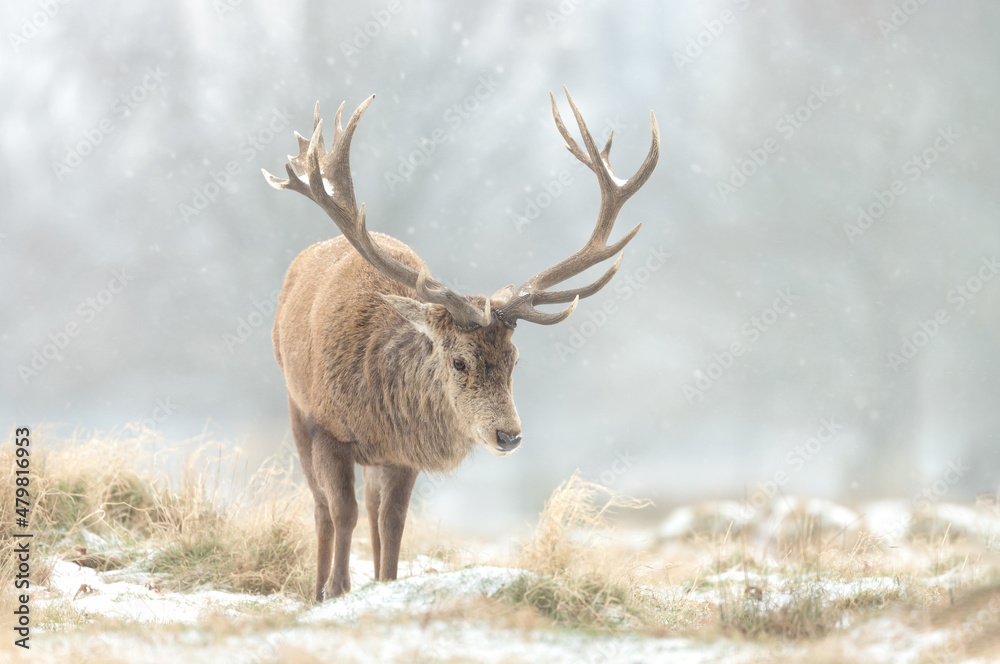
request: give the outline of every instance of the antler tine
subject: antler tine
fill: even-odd
[[[374,99],[374,94],[358,106],[349,119],[346,128],[340,126],[345,103],[340,104],[334,120],[334,137],[331,148],[327,152],[323,138],[323,122],[318,101],[314,111],[314,126],[311,138],[307,140],[296,132],[300,153],[285,164],[288,180],[282,180],[261,169],[265,177],[274,188],[297,191],[317,203],[331,218],[354,248],[374,267],[388,277],[414,289],[427,301],[441,304],[447,308],[458,327],[468,330],[489,325],[492,319],[489,301],[484,312],[465,297],[447,288],[432,278],[425,265],[420,272],[396,260],[379,247],[366,228],[366,211],[364,203],[357,209],[350,166],[350,152],[353,136],[363,114]]]
[[[650,178],[659,156],[659,133],[654,114],[650,113],[652,139],[650,149],[638,172],[627,180],[621,180],[614,173],[608,160],[613,141],[613,132],[600,152],[569,90],[564,86],[565,94],[575,117],[586,152],[581,148],[565,126],[552,93],[550,97],[556,126],[566,142],[566,147],[574,156],[595,173],[601,192],[601,205],[593,232],[584,247],[566,259],[530,278],[511,294],[501,296],[502,303],[494,309],[494,316],[509,326],[514,326],[519,319],[541,324],[551,324],[561,321],[571,313],[579,299],[595,294],[609,282],[620,267],[622,259],[621,251],[635,236],[641,227],[640,223],[616,243],[606,245],[622,205]],[[559,291],[546,290],[617,254],[620,254],[614,265],[597,280],[583,287]],[[534,305],[564,303],[572,300],[575,304],[561,312],[552,314],[536,311]]]
[[[338,108],[335,117],[335,121],[334,125],[335,129],[335,137],[339,136],[343,131],[341,122],[343,110],[346,104],[344,100]]]
[[[298,131],[294,131],[293,133],[298,142],[300,155],[305,153],[307,151],[309,143],[309,139],[307,139],[301,135]],[[289,155],[287,160],[291,161],[296,158]]]
[[[638,190],[650,177],[657,163],[660,149],[660,135],[656,118],[651,109],[650,114],[651,140],[651,145],[646,157],[638,170],[625,184],[623,188],[625,197],[628,198]],[[607,146],[610,148],[610,138]]]
[[[356,209],[356,203],[350,166],[350,151],[354,133],[362,116],[374,99],[374,94],[360,104],[351,116],[345,129],[340,129],[340,120],[344,103],[338,108],[334,124],[334,141],[329,153],[324,155],[322,169],[337,195],[344,200],[346,209]],[[322,119],[318,125],[320,146],[322,143]]]
[[[324,207],[329,203],[343,209],[344,217],[348,216],[350,212],[346,205],[329,195],[326,190],[326,180],[331,177],[329,172],[325,178],[320,166],[319,153],[319,145],[322,140],[322,128],[323,122],[321,118],[315,124],[314,129],[306,155],[306,171],[312,200]],[[337,215],[334,220],[338,227],[347,222],[341,215]],[[341,196],[345,193],[334,186],[334,192]]]
[[[317,144],[319,147],[319,153],[325,155],[326,153],[326,143],[323,139],[323,131],[320,125],[323,124],[323,120],[319,114],[319,101],[316,102],[316,107],[313,111],[313,136],[315,137],[317,128],[319,131],[319,140]]]
[[[579,160],[586,165],[593,171],[594,167],[587,156],[580,148],[576,141],[569,132],[562,119],[553,93],[550,90],[550,100],[554,119],[558,129],[566,142],[566,148]]]
[[[570,305],[560,312],[550,313],[540,312],[533,309],[525,315],[518,318],[537,324],[550,325],[565,321],[575,310],[579,302],[580,296],[576,296]]]
[[[564,91],[579,128],[583,142],[589,158],[589,164],[597,176],[602,189],[602,197],[605,193],[606,185],[613,183],[613,179],[611,174],[605,165],[600,153],[597,148],[593,138],[587,127],[583,117],[565,85]]]
[[[607,141],[604,147],[601,151],[600,155],[606,166],[611,170],[609,159],[610,149],[611,149],[614,136],[614,131],[612,130],[609,134]]]
[[[533,300],[533,304],[537,305],[548,304],[556,304],[569,302],[577,298],[586,298],[601,290],[614,277],[621,265],[625,253],[621,252],[612,267],[608,270],[596,281],[586,286],[580,288],[557,291],[539,291]]]

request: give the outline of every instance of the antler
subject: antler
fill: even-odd
[[[334,138],[330,151],[326,150],[323,137],[319,103],[315,106],[313,135],[308,141],[295,131],[301,153],[285,164],[288,180],[279,179],[262,169],[265,178],[274,188],[293,190],[313,200],[328,214],[351,244],[366,260],[383,274],[415,290],[426,301],[441,304],[447,308],[459,328],[468,330],[489,325],[492,321],[489,299],[483,312],[465,297],[449,289],[433,279],[425,265],[418,271],[394,259],[378,246],[366,228],[364,203],[358,210],[354,194],[350,166],[350,150],[352,138],[362,116],[374,98],[373,94],[361,104],[350,117],[346,128],[341,128],[341,117],[346,102],[341,104],[336,113]]]
[[[512,328],[518,319],[546,325],[561,322],[573,312],[580,299],[595,294],[609,282],[621,265],[623,253],[605,274],[589,285],[574,289],[551,291],[547,289],[568,279],[620,252],[642,227],[640,223],[620,240],[610,246],[606,244],[621,207],[649,178],[657,162],[659,154],[659,130],[654,114],[649,112],[652,137],[650,149],[642,165],[633,177],[624,181],[615,176],[608,160],[613,138],[613,132],[602,150],[598,152],[596,145],[578,109],[564,85],[564,90],[580,130],[586,152],[582,150],[566,128],[559,113],[554,96],[549,93],[555,122],[571,153],[596,174],[601,192],[601,203],[596,225],[592,234],[583,248],[564,260],[530,278],[515,290],[510,287],[501,290],[493,297],[507,301],[493,309],[493,316]],[[535,305],[567,303],[573,302],[561,312],[547,313],[536,310]]]

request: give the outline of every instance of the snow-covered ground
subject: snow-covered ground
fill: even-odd
[[[163,592],[153,577],[144,579],[142,574],[114,572],[100,573],[72,562],[60,560],[55,561],[49,582],[52,596],[38,600],[39,608],[71,606],[74,611],[88,616],[108,618],[125,623],[196,625],[205,614],[219,614],[234,617],[244,615],[249,611],[293,612],[302,609],[301,604],[280,595],[258,596],[211,590],[203,590],[187,593]],[[123,577],[132,577],[133,581],[115,580]]]
[[[50,596],[40,601],[40,606],[71,606],[75,613],[122,623],[120,630],[103,621],[99,630],[52,631],[36,630],[33,655],[43,655],[47,661],[73,661],[182,662],[217,664],[224,662],[281,662],[303,651],[328,662],[525,662],[577,664],[581,662],[756,662],[765,651],[749,644],[725,641],[709,644],[681,638],[644,638],[638,635],[599,636],[548,629],[529,630],[497,627],[480,618],[455,620],[455,604],[489,597],[526,571],[492,566],[471,566],[455,571],[420,573],[388,584],[371,582],[340,598],[313,607],[279,596],[267,597],[216,591],[183,593],[158,591],[152,578],[143,580],[137,572],[100,573],[72,562],[56,561],[50,578]],[[223,616],[234,619],[259,617],[263,613],[287,616],[288,625],[279,629],[247,630],[221,636],[211,617]],[[352,577],[361,576],[371,562],[359,561],[352,567]],[[449,619],[435,618],[436,609],[448,607]],[[135,624],[165,626],[155,630],[134,630]],[[132,581],[114,580],[125,575]]]
[[[302,662],[478,662],[571,663],[666,662],[683,664],[805,661],[818,652],[839,661],[885,663],[990,662],[989,655],[977,659],[949,646],[967,636],[970,620],[991,627],[1000,625],[1000,596],[972,618],[938,624],[925,619],[908,604],[843,620],[832,633],[817,640],[744,639],[713,628],[703,634],[664,626],[663,636],[633,632],[605,632],[553,627],[507,615],[497,620],[488,599],[527,571],[509,567],[475,564],[475,555],[449,562],[422,556],[401,563],[398,582],[373,583],[371,562],[355,556],[351,568],[354,591],[318,606],[279,595],[259,596],[207,589],[179,592],[168,590],[165,580],[142,571],[142,565],[102,573],[66,560],[53,560],[46,591],[35,599],[35,613],[49,618],[33,628],[30,657],[33,662],[237,663]],[[692,581],[645,588],[663,601],[701,607],[712,616],[728,603],[754,596],[761,611],[778,611],[807,596],[819,606],[843,606],[877,597],[903,597],[912,581],[876,565],[869,571],[840,578],[808,570],[793,576],[776,561],[773,572],[747,569],[738,564],[705,572]],[[885,503],[857,512],[815,500],[742,519],[740,525],[759,534],[780,532],[793,511],[825,514],[835,529],[883,529],[891,539],[882,552],[906,562],[916,555],[897,543],[919,525],[899,504]],[[665,564],[693,532],[713,532],[708,522],[720,517],[734,524],[741,516],[736,503],[679,508],[656,529],[616,532],[617,541],[628,549],[658,550]],[[970,558],[919,579],[921,592],[946,596],[969,582]],[[954,527],[989,538],[998,528],[979,511],[947,506]],[[987,551],[977,565],[997,553]]]
[[[98,630],[38,633],[33,638],[32,661],[134,663],[188,662],[210,664],[315,661],[371,663],[396,662],[466,662],[558,664],[644,662],[737,664],[777,660],[800,649],[793,644],[775,648],[730,638],[657,638],[635,634],[605,635],[562,630],[497,626],[480,617],[456,618],[452,610],[445,619],[435,616],[435,607],[491,595],[522,572],[513,569],[477,566],[451,572],[420,574],[388,584],[371,583],[341,598],[312,607],[283,598],[207,591],[188,593],[159,592],[137,582],[103,581],[103,575],[67,562],[58,562],[52,574],[53,597],[44,601],[71,604],[76,611],[122,622],[119,628],[103,623]],[[897,618],[880,618],[860,624],[839,639],[851,661],[916,664],[927,650],[942,647],[951,636],[947,630],[916,630]],[[283,627],[222,630],[209,617],[248,618],[271,612],[288,617]],[[855,594],[859,588],[878,589],[892,586],[892,579],[870,579],[848,584],[822,584],[831,600]],[[91,589],[77,594],[83,584]]]

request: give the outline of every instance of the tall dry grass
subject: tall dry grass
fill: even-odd
[[[109,569],[138,565],[148,572],[162,573],[173,590],[208,584],[218,588],[257,593],[284,592],[297,598],[308,598],[314,581],[314,536],[309,493],[291,480],[293,459],[273,459],[251,474],[238,453],[224,453],[221,444],[203,440],[188,442],[193,449],[182,457],[176,449],[166,449],[156,432],[127,428],[115,432],[95,434],[77,432],[64,439],[43,429],[32,432],[30,530],[33,534],[32,584],[45,583],[44,555],[68,556],[94,568]],[[7,435],[0,449],[0,586],[9,588],[16,570],[9,552],[14,545],[14,447],[11,433]]]
[[[617,510],[642,508],[652,505],[650,501],[623,496],[603,486],[586,481],[575,474],[555,489],[545,504],[532,538],[522,546],[517,559],[517,566],[528,571],[500,593],[501,597],[514,604],[528,606],[560,624],[613,628],[641,624],[649,617],[649,605],[635,574],[637,564],[634,555],[624,553],[604,540],[610,518]]]

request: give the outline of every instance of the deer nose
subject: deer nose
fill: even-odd
[[[498,430],[496,431],[498,447],[503,451],[510,451],[518,447],[521,441],[522,437],[521,433],[511,434]]]

